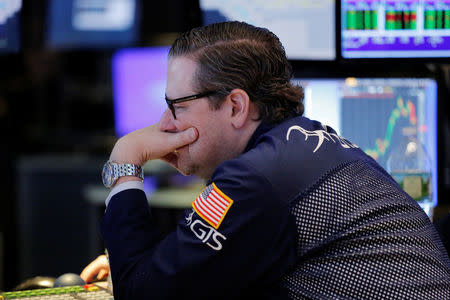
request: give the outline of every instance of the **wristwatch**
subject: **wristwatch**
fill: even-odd
[[[144,177],[142,166],[126,163],[118,163],[108,160],[105,164],[102,171],[102,180],[105,187],[110,188],[114,185],[119,178],[125,176],[134,176],[139,177],[142,181]]]

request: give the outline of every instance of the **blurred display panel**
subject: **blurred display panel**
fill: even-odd
[[[276,1],[254,0],[245,1],[233,0],[228,1],[218,0],[200,0],[200,6],[203,16],[203,20],[205,25],[213,23],[232,20],[243,21],[256,26],[268,28],[278,36],[284,46],[289,59],[297,60],[334,60],[336,56],[335,35],[335,0],[304,0],[290,1],[286,0]]]
[[[123,49],[119,51],[114,55],[112,64],[115,125],[116,135],[120,137],[132,131],[158,122],[164,111],[168,108],[164,99],[166,82],[166,71],[169,47],[150,47],[148,48],[133,48]]]
[[[138,8],[139,1],[135,0],[97,0],[93,1],[89,0],[49,0],[47,14],[47,42],[50,47],[55,48],[109,48],[129,46],[134,44],[138,38],[139,21]]]
[[[22,7],[22,0],[0,0],[0,54],[4,53],[8,53],[15,52],[19,51],[20,45],[20,11]]]

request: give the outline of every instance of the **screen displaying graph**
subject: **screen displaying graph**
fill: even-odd
[[[401,78],[378,78],[366,79],[348,78],[346,79],[316,79],[310,80],[296,79],[295,82],[303,86],[305,90],[305,116],[318,120],[332,127],[342,136],[356,144],[364,151],[375,159],[382,167],[387,168],[387,162],[390,155],[400,144],[408,132],[415,132],[417,139],[425,148],[431,161],[433,207],[437,204],[437,85],[433,79]]]
[[[398,87],[381,93],[371,94],[361,91],[358,93],[352,93],[344,90],[341,101],[342,108],[341,113],[341,133],[351,140],[357,140],[361,148],[368,154],[377,160],[381,165],[386,165],[387,155],[392,148],[396,141],[402,140],[402,128],[418,126],[419,133],[424,135],[428,128],[424,121],[426,120],[421,120],[422,125],[418,123],[418,119],[416,111],[419,105],[423,105],[425,98],[425,92],[422,90],[411,91],[411,88],[402,87]],[[355,124],[359,124],[356,128]]]

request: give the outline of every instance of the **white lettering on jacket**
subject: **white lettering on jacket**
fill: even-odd
[[[222,241],[226,240],[226,237],[210,226],[205,224],[200,220],[196,220],[190,224],[190,228],[193,233],[204,243],[213,249],[217,251],[222,250]]]

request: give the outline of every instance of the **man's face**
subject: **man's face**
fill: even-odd
[[[184,130],[191,127],[197,128],[198,134],[198,139],[193,143],[178,149],[164,158],[168,162],[184,174],[193,174],[201,178],[208,179],[210,178],[215,168],[223,161],[230,158],[230,152],[232,149],[230,135],[232,128],[227,113],[227,109],[221,108],[217,110],[212,110],[209,105],[209,99],[205,97],[195,100],[174,104],[176,116],[175,120],[171,112],[168,108],[163,115],[160,122],[161,130],[169,132],[175,132]],[[194,90],[195,71],[198,64],[192,60],[185,57],[174,57],[169,59],[167,73],[167,78],[166,95],[169,100],[192,95],[205,91],[198,91]]]

